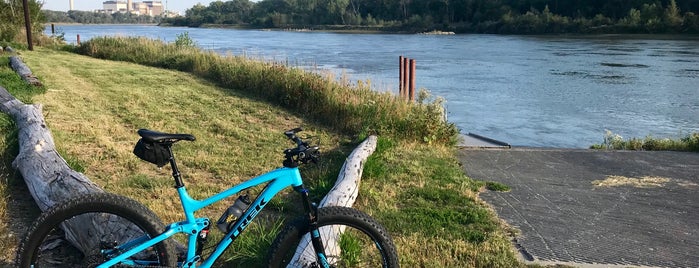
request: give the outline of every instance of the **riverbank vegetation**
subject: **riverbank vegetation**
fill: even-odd
[[[220,86],[244,92],[323,123],[338,131],[352,135],[365,135],[373,133],[411,140],[452,144],[456,141],[458,131],[454,124],[445,121],[441,99],[427,99],[422,103],[412,104],[397,98],[388,92],[382,93],[372,90],[367,83],[352,84],[349,80],[328,78],[296,68],[289,67],[279,63],[265,63],[234,55],[222,56],[212,51],[204,51],[196,48],[186,33],[181,35],[172,43],[137,37],[104,37],[94,38],[75,48],[78,53],[99,58],[132,62],[145,65],[190,72]]]
[[[257,2],[246,0],[213,1],[207,6],[199,4],[187,10],[184,17],[166,18],[163,22],[179,26],[198,27],[205,24],[226,25],[241,25],[250,27],[307,29],[350,29],[399,32],[424,32],[434,30],[462,33],[537,34],[554,33],[699,33],[699,0],[667,0],[607,1],[511,0],[432,0],[428,1],[394,0],[381,1],[353,0],[310,1],[306,0],[264,0]]]
[[[607,131],[602,144],[596,144],[591,146],[591,149],[631,150],[663,151],[680,151],[699,152],[699,133],[693,133],[678,139],[660,138],[656,138],[649,136],[642,139],[640,138],[635,138],[625,139],[617,134]]]
[[[249,91],[251,84],[243,83],[225,88],[196,73],[196,68],[183,72],[143,66],[126,62],[100,60],[71,53],[40,48],[34,51],[22,51],[22,57],[47,87],[46,93],[35,96],[31,100],[43,104],[47,123],[54,136],[57,148],[76,165],[81,167],[89,178],[108,191],[128,196],[144,203],[166,221],[180,220],[176,197],[172,190],[169,171],[156,169],[133,156],[131,151],[137,138],[134,130],[144,127],[173,132],[188,132],[197,136],[197,142],[178,144],[175,149],[190,193],[197,198],[208,196],[246,178],[279,166],[282,149],[289,146],[281,131],[300,125],[307,126],[307,134],[318,136],[324,153],[321,164],[305,166],[302,172],[314,190],[313,197],[318,199],[330,188],[346,156],[362,137],[338,130],[336,126],[302,111],[295,111],[293,106],[278,107],[264,95]],[[367,162],[356,206],[372,215],[388,227],[397,245],[403,266],[460,267],[520,267],[505,230],[494,214],[476,196],[485,183],[466,178],[454,156],[454,149],[447,140],[435,139],[431,144],[399,133],[381,133],[377,150]],[[263,256],[281,222],[294,214],[293,194],[273,202],[261,222],[255,223],[219,264],[223,266],[255,266]],[[107,44],[101,49],[101,42],[146,42],[142,40],[97,40],[88,47],[102,57],[117,58],[129,57],[129,48],[119,51]],[[284,79],[303,81],[308,78],[302,74],[275,64],[258,63],[259,69],[248,70],[267,83],[280,83],[264,79],[265,69],[273,67],[275,72],[290,73]],[[232,80],[238,77],[236,72],[250,67],[235,67],[253,63],[221,56],[222,61],[229,63],[225,72],[220,71],[224,80]],[[227,205],[223,203],[204,211],[200,216],[218,217]],[[337,84],[330,88],[345,93],[364,90],[351,86]],[[12,147],[12,130],[3,128],[4,146]],[[180,55],[179,61],[201,60],[210,58],[187,58]],[[10,243],[2,252],[12,252],[16,243]],[[189,51],[189,46],[167,48]],[[214,242],[222,235],[212,232]],[[10,215],[15,206],[5,206]],[[366,99],[366,103],[382,100],[376,99]],[[324,84],[336,84],[333,79]],[[286,87],[295,84],[288,80]],[[18,233],[10,241],[16,241]]]

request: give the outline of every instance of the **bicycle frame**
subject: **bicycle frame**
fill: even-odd
[[[241,233],[268,203],[274,196],[284,189],[290,186],[296,191],[305,196],[306,210],[310,210],[310,202],[307,198],[307,192],[302,184],[302,179],[297,167],[283,167],[258,176],[237,185],[203,200],[196,200],[189,196],[181,180],[174,158],[169,159],[173,170],[173,177],[175,178],[177,191],[182,204],[186,220],[170,224],[163,233],[153,238],[144,237],[133,240],[110,251],[127,250],[97,267],[107,267],[118,264],[144,265],[133,261],[126,261],[127,258],[179,233],[185,233],[188,237],[188,246],[186,258],[180,267],[211,267],[213,263],[223,252]],[[267,183],[264,189],[235,223],[232,228],[218,244],[212,254],[206,259],[202,261],[200,256],[196,255],[196,248],[198,235],[206,227],[212,225],[208,218],[195,218],[194,212],[238,193],[246,189],[260,185]],[[201,261],[201,265],[196,265]]]

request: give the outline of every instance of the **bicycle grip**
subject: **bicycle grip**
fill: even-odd
[[[295,128],[290,130],[285,131],[285,133],[284,134],[289,137],[293,136],[294,135],[299,132],[303,131],[304,130],[300,127]]]

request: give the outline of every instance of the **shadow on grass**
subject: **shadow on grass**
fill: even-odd
[[[0,177],[5,185],[3,196],[5,196],[5,211],[1,213],[6,217],[7,229],[8,240],[5,240],[0,249],[5,252],[4,256],[12,256],[10,259],[0,262],[0,267],[11,267],[17,247],[29,227],[40,212],[29,192],[20,174],[12,168],[12,162],[15,158],[18,152],[17,131],[13,121],[4,115],[0,115],[0,125],[2,130],[0,130],[2,141],[0,141],[1,150]]]

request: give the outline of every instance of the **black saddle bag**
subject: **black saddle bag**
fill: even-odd
[[[140,138],[133,151],[134,154],[141,159],[154,164],[160,167],[166,165],[171,157],[170,151],[166,145],[157,143],[151,143],[147,142]]]

